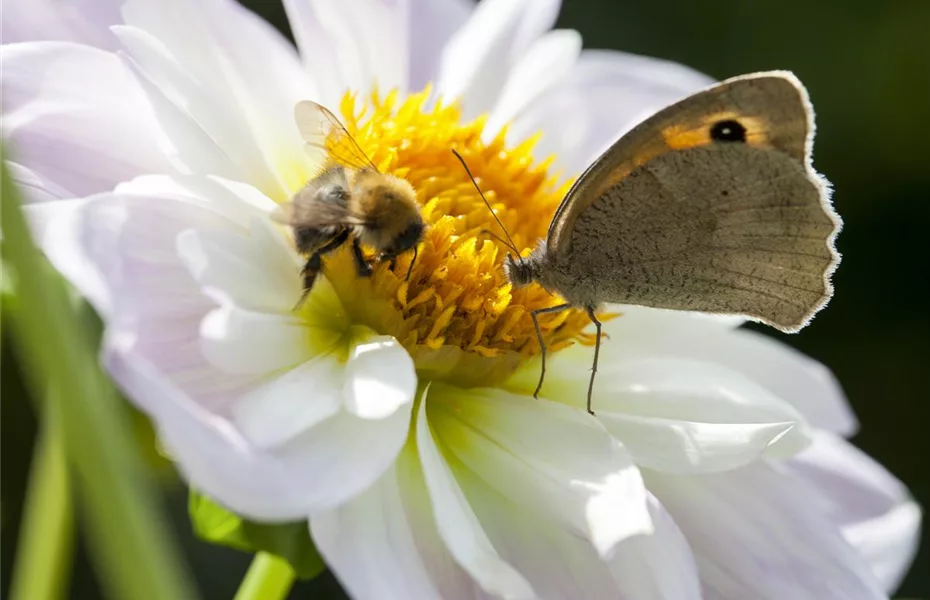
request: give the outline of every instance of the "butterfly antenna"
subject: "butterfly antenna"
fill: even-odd
[[[486,229],[482,229],[481,234],[490,236],[500,242],[506,246],[510,246],[509,242],[497,234],[490,230]]]
[[[464,159],[454,148],[451,152],[456,156],[464,168],[475,188],[488,208],[492,216],[506,236],[507,240],[506,242],[499,236],[492,234],[497,239],[509,246],[519,259],[520,253],[507,230],[502,223],[481,190]]]

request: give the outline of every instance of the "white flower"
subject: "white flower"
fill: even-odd
[[[16,149],[15,175],[31,196],[39,240],[57,267],[92,301],[107,323],[105,364],[128,396],[149,414],[191,483],[246,517],[274,520],[310,517],[311,536],[346,589],[356,598],[566,597],[645,598],[878,598],[896,585],[912,558],[920,513],[897,481],[841,439],[857,427],[837,385],[824,367],[765,336],[737,329],[738,320],[626,307],[608,324],[595,400],[597,420],[582,409],[591,348],[578,345],[555,352],[541,400],[530,397],[540,364],[527,310],[554,301],[539,289],[514,292],[503,286],[500,252],[479,233],[489,218],[448,149],[459,147],[520,245],[540,236],[563,188],[516,143],[542,131],[534,155],[554,155],[559,169],[573,175],[637,119],[710,81],[685,67],[613,52],[581,52],[577,33],[551,30],[558,1],[486,0],[475,9],[455,0],[285,2],[301,57],[269,26],[227,0],[129,0],[116,12],[82,13],[79,21],[26,19],[40,3],[20,1],[4,5],[4,39],[27,40],[2,47],[3,130]],[[336,108],[378,165],[414,183],[430,229],[408,285],[405,259],[365,280],[355,277],[346,253],[336,253],[300,310],[300,256],[267,214],[302,185],[312,168],[292,121],[293,104],[309,97]],[[543,325],[552,350],[583,336],[584,314],[567,313]],[[445,102],[460,98],[461,112],[419,91],[430,81]]]

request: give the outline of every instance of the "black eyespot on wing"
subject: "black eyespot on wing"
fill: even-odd
[[[723,120],[712,125],[710,131],[710,136],[714,141],[729,142],[746,142],[746,130],[744,126],[737,121],[733,120]]]

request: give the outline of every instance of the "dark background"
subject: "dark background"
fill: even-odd
[[[580,30],[587,48],[612,48],[679,61],[718,78],[769,69],[790,69],[806,83],[817,111],[818,131],[814,164],[835,184],[834,204],[846,222],[838,243],[844,258],[835,278],[837,295],[811,326],[794,336],[775,335],[828,365],[839,377],[864,426],[854,441],[904,481],[924,507],[930,505],[930,470],[927,407],[930,396],[930,274],[927,225],[930,213],[930,3],[925,0],[784,0],[695,2],[691,0],[566,0],[557,26]],[[2,375],[2,582],[8,582],[34,423],[8,342],[3,340]],[[199,543],[188,531],[184,490],[166,477],[167,498],[176,520],[176,529],[206,598],[231,599],[250,560],[247,555]],[[930,597],[926,534],[921,552],[899,596]],[[332,576],[324,575],[313,582],[295,587],[292,597],[341,598]],[[73,598],[98,598],[91,569],[81,556],[74,572]],[[246,4],[287,32],[283,11],[277,1],[243,0]]]

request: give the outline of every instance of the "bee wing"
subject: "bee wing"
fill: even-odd
[[[277,205],[273,211],[269,215],[272,220],[283,225],[290,225],[294,222],[295,212],[296,210],[293,202],[287,202],[282,204]]]
[[[269,214],[272,220],[283,225],[316,228],[332,226],[337,227],[361,225],[365,225],[366,221],[363,217],[353,213],[343,205],[319,200],[315,200],[309,203],[299,204],[293,202],[287,202],[279,205]]]
[[[341,123],[336,116],[320,104],[310,101],[300,101],[295,106],[295,119],[299,130],[307,146],[308,154],[317,159],[321,170],[325,167],[327,159],[334,161],[341,165],[355,169],[367,169],[378,170]]]
[[[313,227],[365,225],[365,221],[362,216],[355,214],[343,205],[326,202],[314,202],[312,206],[308,206],[305,214],[301,215],[301,224]]]

